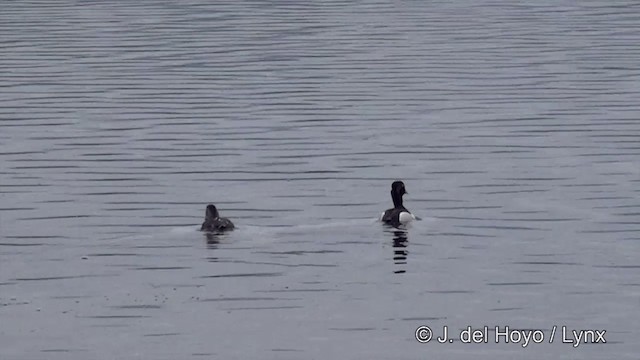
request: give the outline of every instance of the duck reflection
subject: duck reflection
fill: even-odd
[[[213,232],[206,232],[205,234],[206,240],[206,244],[208,249],[217,249],[220,242],[221,236],[221,234]]]
[[[397,227],[390,227],[387,231],[393,235],[393,260],[396,267],[394,273],[400,274],[406,272],[405,267],[407,263],[408,251],[408,233],[406,229]]]

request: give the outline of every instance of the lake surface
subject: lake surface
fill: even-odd
[[[640,302],[640,5],[626,1],[541,1],[533,3],[506,1],[130,1],[4,1],[0,14],[0,359],[469,359],[539,359],[638,359]],[[406,183],[405,205],[423,220],[395,232],[375,220],[390,205],[390,183],[398,178]],[[238,227],[226,236],[207,236],[197,230],[210,201]],[[544,344],[494,343],[495,327],[542,331]],[[571,330],[606,330],[606,344],[562,344],[561,326]],[[489,328],[487,343],[465,344],[456,336],[468,326]],[[417,327],[431,326],[435,339],[425,345],[414,339]],[[453,343],[437,344],[443,326],[448,326]],[[553,326],[559,331],[549,345]]]

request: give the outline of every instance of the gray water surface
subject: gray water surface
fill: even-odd
[[[42,1],[4,1],[0,6],[0,358],[5,359],[468,359],[540,359],[639,359],[640,288],[640,6],[628,1],[322,1]],[[545,344],[518,344],[418,343],[413,332],[424,324],[440,335],[445,324],[453,337],[470,325],[544,331]],[[407,229],[391,231],[375,220],[390,205],[390,183],[398,178],[406,183],[405,205],[422,219]],[[606,330],[606,344],[563,345],[560,334],[549,344],[552,327]],[[197,231],[210,201],[238,227],[224,236],[207,236]]]

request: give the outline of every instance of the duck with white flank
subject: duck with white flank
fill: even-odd
[[[404,194],[408,194],[402,181],[396,181],[392,183],[391,191],[391,195],[394,207],[385,211],[382,215],[380,220],[395,227],[399,226],[399,225],[408,223],[417,218],[408,210],[403,205],[403,200],[402,198]]]

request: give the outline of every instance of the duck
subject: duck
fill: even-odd
[[[406,191],[405,184],[401,181],[393,181],[391,188],[391,195],[394,207],[382,213],[380,220],[385,223],[396,227],[402,224],[406,224],[416,219],[416,217],[407,209],[403,205],[403,195],[409,193]]]
[[[214,204],[209,204],[206,208],[205,219],[200,230],[210,232],[222,232],[234,229],[234,224],[227,218],[220,217],[217,209]]]

